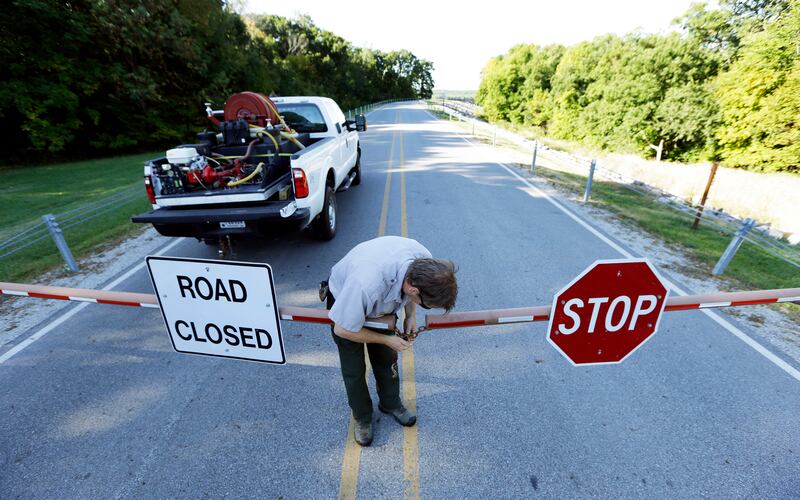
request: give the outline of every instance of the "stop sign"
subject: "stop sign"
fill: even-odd
[[[606,260],[595,262],[555,296],[551,311],[548,332],[548,341],[575,365],[584,364],[619,363],[635,350],[656,331],[660,317],[666,304],[667,290],[650,264],[645,260]]]

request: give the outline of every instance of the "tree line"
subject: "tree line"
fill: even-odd
[[[675,22],[680,31],[666,34],[631,33],[625,36],[607,35],[569,47],[559,46],[518,45],[486,64],[476,99],[489,119],[538,127],[540,133],[554,138],[574,141],[607,150],[633,152],[652,158],[660,147],[664,159],[679,161],[720,160],[724,165],[763,171],[800,172],[800,0],[719,0],[717,9],[697,2]]]
[[[322,95],[334,98],[343,109],[391,98],[429,98],[433,90],[432,62],[419,59],[407,50],[388,52],[356,47],[341,37],[317,27],[308,16],[291,19],[270,15],[239,15],[220,0],[69,0],[16,0],[4,8],[0,23],[4,40],[0,52],[4,75],[0,83],[0,127],[6,142],[1,162],[21,163],[137,151],[189,141],[198,127],[207,126],[203,102],[212,102],[220,110],[229,95],[246,90],[278,95]]]

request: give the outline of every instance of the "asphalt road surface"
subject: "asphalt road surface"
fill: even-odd
[[[335,348],[326,326],[283,322],[287,365],[279,366],[174,353],[158,310],[90,304],[0,365],[0,498],[333,498],[550,498],[798,498],[800,489],[800,381],[705,314],[695,311],[665,313],[658,333],[621,365],[573,367],[545,341],[545,323],[442,330],[423,334],[402,362],[405,402],[418,409],[418,427],[406,430],[376,411],[375,443],[362,451],[348,440],[349,416]],[[446,122],[438,121],[417,104],[394,104],[370,113],[370,129],[362,135],[363,184],[338,195],[340,229],[335,239],[323,244],[304,234],[236,244],[234,260],[270,263],[274,271],[279,304],[322,308],[315,289],[333,264],[357,243],[384,234],[407,235],[460,266],[458,311],[550,304],[553,294],[596,259],[621,258],[618,251],[494,161],[490,146],[471,144]],[[187,239],[168,249],[167,255],[216,259],[215,248]],[[153,293],[146,270],[140,270],[118,285],[115,290]],[[29,332],[35,333],[59,315]]]

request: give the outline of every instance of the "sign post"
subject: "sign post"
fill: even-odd
[[[178,352],[239,359],[285,365],[286,359],[280,328],[279,312],[275,295],[271,267],[266,264],[149,256],[146,262],[173,347]]]
[[[625,260],[597,261],[554,296],[548,329],[548,341],[575,365],[620,363],[655,333],[667,300],[667,290],[650,264],[645,260]]]

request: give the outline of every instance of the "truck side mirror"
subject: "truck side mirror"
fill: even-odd
[[[366,131],[367,129],[367,121],[365,116],[363,115],[356,115],[355,118],[356,130],[361,132],[362,131]]]

